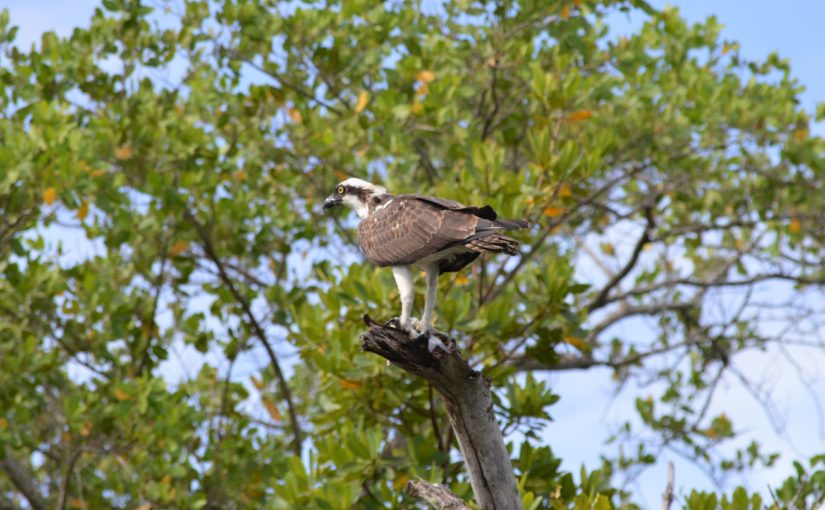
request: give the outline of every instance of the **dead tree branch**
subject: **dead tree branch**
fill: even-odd
[[[471,510],[471,508],[460,498],[441,485],[428,482],[420,479],[409,481],[406,487],[408,495],[425,501],[437,510]]]
[[[489,381],[481,374],[471,368],[458,351],[453,340],[444,335],[437,335],[449,348],[449,353],[439,349],[429,352],[426,337],[413,339],[405,331],[388,326],[383,326],[364,315],[364,320],[370,330],[361,336],[362,349],[379,355],[406,371],[431,383],[444,399],[447,413],[466,464],[476,501],[481,510],[521,510],[522,506],[509,454],[506,448],[500,428],[495,419]]]
[[[670,508],[674,499],[674,466],[672,462],[668,462],[668,479],[666,487],[664,493],[663,492],[662,510],[670,510]]]

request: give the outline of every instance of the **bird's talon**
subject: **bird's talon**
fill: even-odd
[[[428,352],[433,353],[436,348],[440,348],[443,352],[447,353],[451,352],[449,348],[439,337],[434,334],[428,333]]]
[[[401,328],[400,319],[397,317],[393,317],[384,323],[384,327],[395,329],[403,329]]]

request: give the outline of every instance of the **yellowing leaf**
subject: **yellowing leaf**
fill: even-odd
[[[795,218],[790,222],[789,227],[789,231],[794,234],[797,234],[801,232],[801,224],[799,220]]]
[[[565,5],[560,12],[560,16],[562,19],[566,19],[570,17],[571,9],[569,5]]]
[[[116,389],[115,388],[114,393],[115,398],[119,401],[124,401],[129,400],[132,398],[126,393],[120,389]]]
[[[4,430],[8,427],[8,423],[7,419],[3,418],[0,418],[0,430]]]
[[[560,207],[546,207],[543,212],[544,214],[545,215],[552,218],[557,217],[561,215],[565,212],[565,209]]]
[[[793,133],[793,138],[795,141],[800,143],[805,141],[808,137],[808,129],[806,128],[798,128],[800,129],[796,129]]]
[[[558,192],[558,196],[564,198],[568,197],[572,195],[572,192],[569,185],[565,183],[563,183],[559,185]]]
[[[84,200],[81,204],[77,211],[77,217],[81,222],[87,217],[89,210],[89,206],[88,201]]]
[[[455,284],[459,286],[464,286],[468,284],[469,282],[468,277],[463,274],[458,274],[455,279]]]
[[[162,477],[161,482],[164,485],[170,485],[172,480],[172,478],[170,474],[167,474]]]
[[[393,480],[393,488],[397,490],[401,490],[401,489],[405,488],[409,480],[409,475],[405,473],[401,474]]]
[[[289,108],[287,112],[289,117],[294,123],[299,124],[302,122],[302,116],[299,110],[295,108]]]
[[[237,182],[241,182],[245,181],[247,177],[246,173],[242,170],[238,170],[232,174],[232,180],[236,181]]]
[[[423,83],[427,83],[432,82],[435,78],[435,73],[429,70],[421,70],[416,74],[416,78]]]
[[[368,103],[370,95],[367,91],[362,91],[358,97],[358,101],[355,108],[355,113],[359,113],[363,111]]]
[[[578,350],[584,352],[588,351],[588,344],[582,339],[575,336],[569,335],[564,337],[564,342],[574,347]]]
[[[43,200],[47,205],[51,205],[56,201],[57,197],[57,193],[55,188],[51,187],[46,189],[43,195]]]
[[[173,257],[177,257],[187,250],[189,246],[189,242],[181,240],[176,242],[170,247],[169,252],[169,256]]]
[[[428,90],[428,84],[422,81],[416,89],[416,94],[420,96],[423,96],[427,94]]]
[[[87,421],[82,427],[79,432],[82,437],[86,437],[89,436],[93,427],[93,423],[89,421]]]
[[[68,506],[72,508],[85,509],[88,507],[88,503],[81,499],[73,497],[69,497],[67,501],[68,502]]]
[[[421,102],[416,101],[412,104],[411,108],[411,112],[414,114],[418,114],[423,110],[423,106]]]
[[[263,398],[262,401],[267,411],[274,421],[280,421],[282,418],[282,416],[276,405],[272,402],[265,398]]]
[[[341,379],[340,384],[343,388],[353,390],[359,389],[364,386],[362,382],[353,380]]]
[[[256,389],[260,391],[263,390],[264,386],[265,386],[263,382],[259,379],[254,376],[251,376],[251,381],[253,385]]]
[[[532,197],[526,197],[523,202],[524,202],[525,205],[531,206],[535,204],[535,199]]]
[[[117,149],[116,149],[114,154],[116,159],[121,160],[126,160],[132,158],[133,152],[131,145],[125,145]]]
[[[593,112],[588,110],[582,110],[580,111],[573,112],[567,115],[568,120],[575,122],[588,119],[593,116]]]

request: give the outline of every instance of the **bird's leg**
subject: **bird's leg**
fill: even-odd
[[[437,263],[430,263],[425,266],[424,269],[426,276],[426,287],[427,287],[425,300],[424,311],[422,319],[422,328],[424,332],[426,332],[432,329],[432,314],[434,310],[437,298],[437,287],[439,272],[439,268]]]
[[[435,335],[431,333],[434,329],[432,326],[432,314],[434,310],[437,298],[437,287],[439,272],[439,267],[437,263],[431,263],[424,267],[426,278],[427,291],[426,291],[424,311],[421,327],[423,334],[427,335],[428,339],[428,350],[432,353],[436,347],[440,348],[443,352],[450,352],[448,347]]]
[[[401,303],[401,310],[400,325],[401,329],[408,330],[410,325],[410,318],[414,297],[414,284],[412,271],[409,266],[395,266],[391,268],[399,291]]]

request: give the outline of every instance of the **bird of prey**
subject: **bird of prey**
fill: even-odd
[[[335,190],[325,201],[323,207],[325,211],[339,205],[345,205],[355,210],[361,220],[358,226],[359,243],[367,259],[379,267],[391,267],[399,291],[401,302],[400,326],[409,333],[426,333],[432,330],[432,316],[436,301],[437,279],[441,273],[458,271],[478,258],[481,253],[502,253],[513,255],[518,254],[518,241],[502,234],[506,230],[528,228],[529,221],[498,219],[494,210],[488,205],[481,207],[465,206],[455,201],[415,194],[390,195],[384,188],[357,178],[348,178],[337,185]],[[411,310],[414,298],[413,265],[425,271],[427,288],[422,321],[411,319]]]

